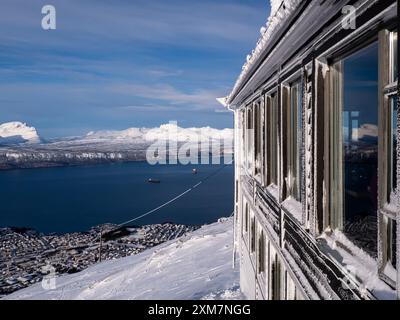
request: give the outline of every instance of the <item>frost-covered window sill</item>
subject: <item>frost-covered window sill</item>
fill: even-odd
[[[342,268],[345,274],[346,274],[355,281],[359,283],[361,288],[372,293],[377,299],[392,300],[396,300],[396,291],[394,290],[379,277],[378,270],[378,265],[377,261],[364,251],[353,243],[339,230],[334,231],[326,231],[317,239],[320,247],[323,252],[333,260],[337,262]]]
[[[288,197],[282,204],[282,207],[292,216],[300,223],[302,223],[303,218],[302,215],[302,204],[296,200],[292,197]]]

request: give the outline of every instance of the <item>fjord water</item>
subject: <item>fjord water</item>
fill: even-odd
[[[0,173],[0,226],[27,227],[46,233],[56,232],[60,233],[87,230],[93,226],[105,223],[120,223],[142,214],[164,203],[187,189],[224,165],[149,165],[146,161],[125,163],[89,166],[4,171]],[[196,225],[213,222],[219,218],[230,215],[233,210],[234,183],[233,166],[229,165],[188,194],[157,212],[133,223],[137,225],[168,222]],[[161,180],[160,184],[148,183],[149,178]],[[197,168],[198,174],[192,174],[192,168]]]

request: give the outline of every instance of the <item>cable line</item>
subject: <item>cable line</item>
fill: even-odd
[[[159,206],[143,214],[132,219],[117,225],[117,228],[121,227],[128,224],[140,219],[153,213],[172,203],[176,201],[185,195],[189,193],[195,189],[203,183],[212,177],[217,174],[229,165],[231,165],[233,161],[229,162],[231,163],[226,164],[222,167],[213,172],[207,176],[199,182],[186,190],[180,194],[171,199]]]
[[[131,223],[142,218],[158,211],[164,207],[178,200],[187,194],[194,190],[204,182],[206,181],[217,174],[224,169],[224,168],[233,163],[233,159],[230,163],[224,165],[213,172],[197,183],[180,194],[171,199],[157,207],[138,216],[134,218],[117,225],[116,227],[106,233],[110,233],[123,226]],[[101,263],[102,259],[102,243],[103,229],[101,226],[99,236],[100,240],[99,247],[99,260]]]

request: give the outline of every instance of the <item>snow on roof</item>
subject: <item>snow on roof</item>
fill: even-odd
[[[261,27],[260,32],[261,35],[254,50],[248,56],[247,54],[246,63],[242,66],[242,71],[237,80],[232,91],[228,97],[227,96],[227,101],[230,102],[233,100],[237,92],[241,87],[249,73],[251,72],[252,68],[260,58],[266,47],[270,38],[280,29],[290,15],[297,7],[301,2],[301,0],[270,0],[271,6],[271,10],[270,15],[265,25]]]

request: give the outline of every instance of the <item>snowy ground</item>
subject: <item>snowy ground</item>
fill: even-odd
[[[204,227],[179,239],[165,243],[134,256],[101,263],[76,274],[62,276],[56,279],[56,290],[44,290],[40,284],[16,292],[5,299],[33,299],[37,300],[48,299],[178,299],[244,299],[239,288],[239,273],[238,268],[232,269],[233,232],[232,219],[226,219]]]

